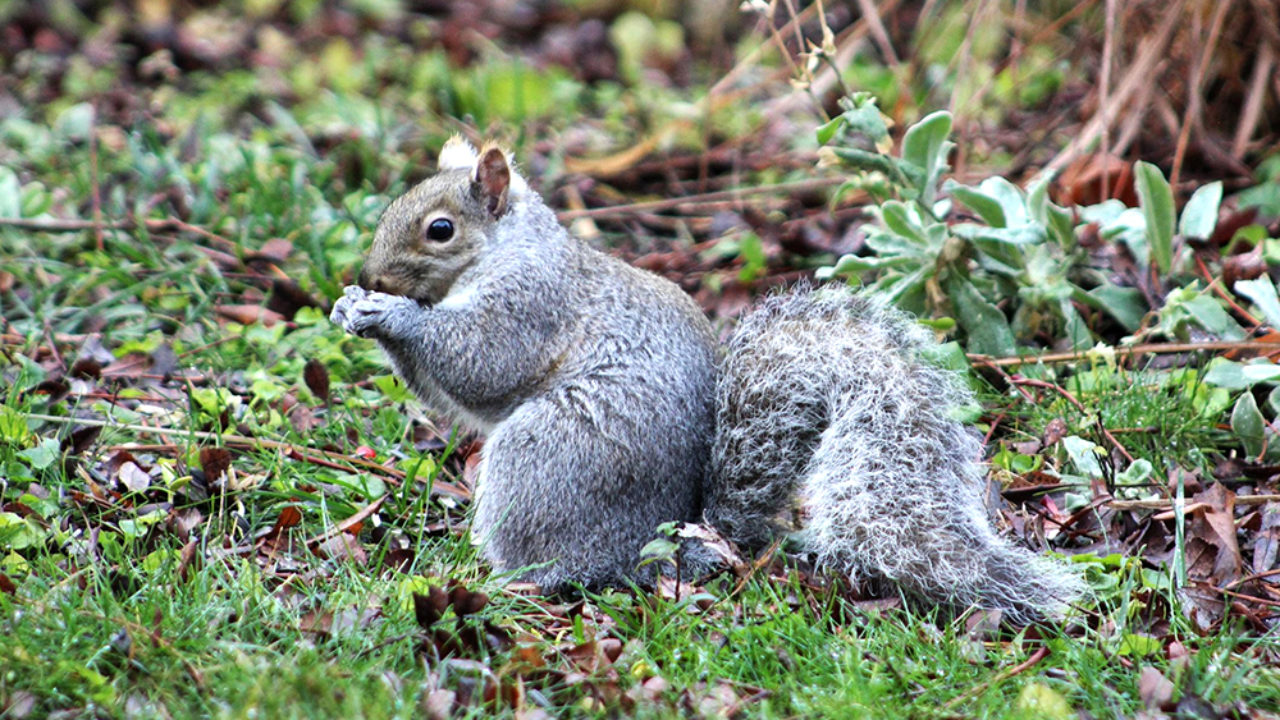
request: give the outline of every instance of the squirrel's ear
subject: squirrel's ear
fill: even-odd
[[[438,171],[472,168],[477,159],[477,153],[474,147],[460,135],[454,135],[443,145],[438,158]]]
[[[476,162],[473,178],[473,182],[490,215],[496,219],[504,214],[507,208],[508,192],[511,184],[512,174],[505,154],[500,148],[490,146],[483,151]]]

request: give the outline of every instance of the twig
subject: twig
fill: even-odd
[[[0,225],[41,232],[77,232],[87,230],[136,230],[144,228],[149,232],[164,232],[181,231],[193,233],[231,249],[239,247],[237,243],[201,227],[189,224],[177,218],[145,219],[140,221],[136,219],[116,220],[99,222],[90,220],[57,219],[9,218],[0,217]]]
[[[1088,411],[1082,403],[1069,391],[1056,384],[1041,380],[1028,378],[1010,378],[1015,384],[1054,390],[1060,394],[1074,405],[1083,414],[1088,415]],[[1095,423],[1100,432],[1130,463],[1134,462],[1134,458],[1125,448],[1106,428],[1102,423],[1100,415],[1095,418]]]
[[[1172,510],[1175,506],[1175,501],[1167,499],[1133,500],[1113,500],[1106,503],[1109,508],[1122,511],[1146,509],[1155,510]],[[1280,502],[1280,495],[1248,495],[1246,496],[1238,496],[1233,500],[1234,504],[1248,506],[1265,504],[1271,502]]]
[[[1041,646],[1025,661],[1003,672],[991,679],[977,685],[952,699],[943,705],[943,709],[949,709],[959,703],[983,693],[990,687],[1024,672],[1032,667],[1049,655],[1050,651],[1047,646]]]
[[[1214,590],[1224,595],[1237,598],[1259,604],[1274,607],[1280,608],[1280,601],[1272,600],[1249,595],[1221,588],[1214,588]]]
[[[1104,351],[1119,357],[1128,357],[1146,354],[1166,354],[1221,350],[1234,351],[1280,352],[1280,342],[1259,341],[1213,341],[1190,343],[1147,343],[1125,347],[1109,347]],[[1002,367],[1041,363],[1047,364],[1085,360],[1099,355],[1099,351],[1088,350],[1025,356],[996,358],[979,354],[967,354],[967,358],[972,362],[995,367]]]
[[[112,421],[47,415],[36,413],[22,413],[26,418],[68,425],[78,425],[104,427],[165,436],[172,436],[226,443],[233,446],[270,449],[283,451],[299,460],[323,466],[333,467],[325,458],[340,460],[381,474],[394,486],[398,486],[408,475],[403,471],[360,458],[315,448],[305,448],[277,441],[228,434],[118,423]],[[469,499],[471,494],[453,484],[437,480],[432,483],[432,491],[450,495],[462,499]],[[348,469],[344,466],[335,466],[341,469]]]
[[[387,499],[388,494],[384,494],[375,499],[355,513],[324,531],[320,534],[306,540],[305,544],[310,547],[321,543],[348,530],[357,524],[362,522],[378,510]]]
[[[1266,96],[1266,78],[1273,77],[1272,70],[1275,58],[1272,45],[1264,34],[1261,41],[1262,45],[1255,61],[1253,76],[1250,81],[1248,94],[1243,109],[1240,114],[1240,120],[1232,143],[1231,154],[1237,160],[1243,160],[1249,141],[1253,135],[1261,116]]]
[[[1218,43],[1227,12],[1231,7],[1233,0],[1216,0],[1216,6],[1207,40],[1203,41],[1201,55],[1198,62],[1191,66],[1188,87],[1188,99],[1181,126],[1178,133],[1170,177],[1170,186],[1177,187],[1192,127],[1201,124],[1200,114],[1203,102],[1202,89],[1207,68]],[[1196,29],[1196,40],[1199,40],[1200,13],[1194,11],[1191,13]]]
[[[1253,574],[1237,580],[1226,585],[1221,589],[1228,590],[1237,587],[1246,583],[1272,576],[1280,575],[1280,568],[1276,568],[1267,571]]]
[[[843,178],[831,177],[727,190],[714,191],[706,193],[598,208],[579,210],[569,210],[558,213],[560,221],[570,221],[578,218],[625,217],[638,212],[668,210],[687,205],[711,202],[733,201],[743,197],[778,192],[796,193],[823,189],[838,185],[843,182]]]
[[[1254,330],[1264,324],[1239,305],[1231,295],[1223,288],[1219,278],[1214,278],[1202,259],[1197,255],[1195,259],[1199,270],[1206,280],[1209,288],[1217,295],[1233,310],[1248,320]]]
[[[1133,95],[1143,88],[1149,89],[1157,84],[1155,69],[1160,63],[1178,19],[1182,16],[1185,0],[1178,0],[1168,11],[1158,30],[1142,40],[1138,56],[1105,105],[1100,104],[1099,109],[1068,146],[1049,162],[1044,169],[1054,172],[1062,169],[1099,137],[1103,129],[1113,125],[1120,109],[1129,105]]]

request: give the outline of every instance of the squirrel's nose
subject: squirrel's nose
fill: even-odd
[[[356,283],[365,290],[376,292],[381,292],[383,288],[382,278],[372,277],[367,266],[364,266],[360,272]]]

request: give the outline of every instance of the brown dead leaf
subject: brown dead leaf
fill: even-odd
[[[276,237],[268,240],[264,242],[256,256],[278,262],[286,260],[293,251],[293,243],[287,239]]]
[[[90,357],[83,357],[76,360],[72,365],[68,373],[71,377],[80,379],[95,380],[100,378],[102,373],[103,367],[98,361]]]
[[[682,704],[688,712],[699,718],[720,720],[739,716],[747,699],[735,687],[722,680],[709,686],[705,683],[700,683],[682,693]],[[761,690],[760,697],[765,696]]]
[[[1045,447],[1051,446],[1057,443],[1064,437],[1070,433],[1066,421],[1062,418],[1055,418],[1046,425],[1043,435],[1042,441]]]
[[[127,461],[118,468],[117,475],[117,479],[124,488],[131,492],[140,492],[146,490],[150,485],[151,478],[148,473],[141,469],[135,462]]]
[[[449,601],[447,593],[442,588],[431,586],[427,594],[413,593],[413,601],[415,618],[419,626],[424,629],[430,629],[443,615],[445,611],[449,606]]]
[[[1221,587],[1241,577],[1242,560],[1237,542],[1233,513],[1235,495],[1223,485],[1217,482],[1193,497],[1194,502],[1205,504],[1194,514],[1188,530],[1188,539],[1186,549],[1187,571],[1189,580],[1206,582],[1216,587]]]
[[[260,305],[246,304],[223,304],[214,306],[214,311],[219,315],[234,322],[245,325],[261,324],[266,327],[271,327],[284,320],[284,316],[280,313]]]
[[[654,676],[634,686],[627,692],[627,696],[633,701],[638,704],[642,702],[648,704],[659,702],[663,699],[663,695],[671,689],[670,683],[660,676]]]
[[[0,573],[0,592],[12,595],[16,594],[17,587],[7,575]]]
[[[328,371],[324,364],[314,358],[307,361],[304,367],[303,375],[305,383],[310,391],[323,403],[328,404],[330,399],[330,380]]]
[[[220,479],[230,468],[232,458],[231,453],[228,449],[219,447],[207,447],[201,449],[199,453],[199,459],[201,467],[205,475],[206,482],[211,485]]]
[[[330,636],[343,635],[354,630],[367,628],[382,614],[379,607],[350,607],[338,611],[320,610],[313,610],[303,614],[299,621],[299,628],[302,632]]]
[[[185,543],[180,553],[180,558],[176,569],[178,577],[185,581],[187,578],[188,569],[192,567],[197,557],[198,541],[193,538]]]
[[[96,425],[83,427],[74,430],[62,441],[61,446],[63,450],[74,456],[82,454],[90,448],[97,439],[101,432],[102,426]]]
[[[358,565],[365,565],[368,559],[366,552],[356,538],[348,533],[342,532],[334,535],[321,542],[315,546],[315,552],[326,559],[345,560],[352,562]]]
[[[1255,279],[1267,271],[1267,263],[1262,254],[1263,244],[1261,242],[1250,251],[1232,255],[1223,262],[1222,271],[1223,284],[1229,288],[1234,288],[1236,282],[1242,280]]]
[[[1150,666],[1143,666],[1138,681],[1139,694],[1145,708],[1152,710],[1166,709],[1172,698],[1175,687],[1172,682],[1163,676],[1159,670]]]
[[[448,720],[453,717],[453,710],[457,701],[457,695],[454,691],[446,689],[437,689],[425,694],[419,703],[419,709],[427,720]]]
[[[1076,205],[1093,205],[1110,198],[1117,198],[1130,207],[1136,207],[1138,203],[1132,175],[1132,164],[1118,157],[1094,152],[1094,154],[1080,156],[1065,169],[1054,184],[1055,201],[1068,207]]]
[[[32,693],[22,690],[15,690],[9,696],[4,704],[0,706],[0,714],[5,718],[11,718],[18,720],[29,717],[37,704],[37,697]]]
[[[458,583],[449,589],[448,596],[449,603],[459,617],[477,613],[489,603],[489,598],[484,592],[473,592]]]
[[[322,304],[303,289],[296,281],[285,278],[275,278],[268,296],[266,307],[287,319],[292,320],[298,311],[303,307],[322,308]]]

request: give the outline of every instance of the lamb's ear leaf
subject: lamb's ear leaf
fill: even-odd
[[[512,174],[505,153],[498,147],[487,147],[476,162],[473,181],[487,210],[494,219],[499,218],[506,212],[508,196]]]

